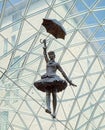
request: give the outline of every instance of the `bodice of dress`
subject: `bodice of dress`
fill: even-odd
[[[46,74],[49,75],[55,75],[56,73],[57,67],[57,63],[54,61],[50,61],[47,63],[46,70]]]

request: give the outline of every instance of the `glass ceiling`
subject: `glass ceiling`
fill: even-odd
[[[105,0],[0,0],[0,78],[0,130],[68,130],[104,130],[105,128],[105,73],[104,75],[105,67],[105,8]],[[56,54],[56,61],[59,62],[68,76],[78,87],[76,88],[69,86],[63,91],[57,94],[57,98],[58,102],[57,107],[57,115],[56,119],[52,119],[50,115],[45,113],[45,93],[38,90],[33,86],[33,83],[38,80],[43,73],[45,73],[45,62],[43,56],[43,44],[39,43],[41,39],[46,39],[47,41],[48,50],[54,50]],[[62,24],[66,31],[66,35],[65,39],[57,39],[50,34],[48,34],[43,26],[42,27],[43,18],[57,19]],[[57,73],[62,76],[59,72]]]

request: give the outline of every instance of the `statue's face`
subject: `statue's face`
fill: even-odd
[[[49,54],[49,57],[51,60],[55,59],[55,54]]]

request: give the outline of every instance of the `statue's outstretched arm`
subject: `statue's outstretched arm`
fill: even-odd
[[[76,87],[78,85],[76,85],[73,83],[72,83],[71,79],[70,81],[66,74],[63,70],[61,66],[58,64],[58,69],[62,74],[65,79],[66,79],[69,84]]]

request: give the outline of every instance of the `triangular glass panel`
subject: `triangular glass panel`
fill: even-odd
[[[4,1],[1,6],[1,10],[0,8],[1,12],[1,22],[0,20],[1,27],[3,27],[9,24],[8,23],[10,24],[12,22],[9,22],[11,21],[7,22],[8,19],[8,15],[9,17],[11,15],[11,11],[14,11],[13,7],[10,5],[9,1]],[[1,0],[0,2],[1,4]]]
[[[105,1],[104,0],[100,0],[99,2],[98,0],[96,7],[98,7],[99,8],[104,6],[105,5]]]
[[[83,76],[84,74],[83,68],[82,67],[79,62],[76,62],[75,67],[74,65],[73,71],[75,72],[75,76],[78,77],[79,76]]]
[[[92,64],[91,68],[89,70],[90,73],[97,73],[95,72],[100,73],[102,71],[99,60],[97,59],[99,58],[96,58],[92,61],[94,61]]]
[[[75,54],[74,56],[72,51],[68,49],[66,50],[62,48],[63,52],[62,50],[61,53],[59,51],[60,56],[58,61],[64,63],[68,63],[69,61],[73,61],[71,62],[75,61]]]
[[[26,125],[23,120],[20,118],[20,113],[17,113],[17,114],[15,112],[10,114],[15,114],[15,119],[11,118],[11,120],[14,125],[14,129],[18,129],[18,127],[21,127],[21,126],[25,128],[27,128],[27,127],[25,127]],[[19,122],[17,123],[17,122]],[[12,119],[13,119],[13,120]],[[24,126],[25,125],[25,126]]]
[[[35,118],[32,122],[29,128],[30,130],[34,130],[36,127],[37,130],[42,129],[43,129],[44,125],[41,123],[45,121],[41,120],[40,122],[39,118]]]
[[[105,77],[104,79],[104,74],[102,74],[101,77],[97,83],[97,87],[93,90],[96,91],[103,91],[104,87],[104,83]],[[94,78],[94,76],[97,76],[95,75],[94,74],[92,79],[95,79]],[[91,77],[90,76],[90,78],[91,78]],[[93,81],[95,80],[92,80]]]
[[[27,15],[31,15],[35,14],[36,15],[40,14],[40,16],[42,12],[42,15],[45,11],[46,12],[50,3],[51,1],[52,3],[52,0],[47,3],[47,1],[31,0],[33,1],[28,2],[29,6],[28,10]],[[46,8],[46,9],[45,10],[45,8]],[[44,15],[43,16],[44,18]]]
[[[66,107],[65,109],[65,106],[61,103],[60,103],[58,108],[57,111],[57,117],[62,118],[60,119],[65,120],[67,115],[66,116],[66,112],[68,108]],[[60,111],[60,112],[59,113],[59,111]],[[62,113],[62,114],[61,115],[61,113]]]
[[[90,44],[86,43],[87,44],[89,45],[84,46],[84,48],[80,56],[80,59],[84,58],[88,60],[87,61],[93,57],[94,57],[95,53],[91,46],[89,46],[93,43],[88,43]]]
[[[104,17],[103,17],[105,13],[105,12],[104,8],[103,10],[99,10],[94,12],[95,15],[100,22],[104,20]],[[97,10],[97,9],[96,8],[96,10]]]
[[[20,10],[22,10],[23,14],[24,12],[25,11],[27,6],[28,6],[29,2],[28,4],[28,0],[23,1],[25,0],[21,1],[17,0],[9,0],[9,4],[13,7],[15,11]]]
[[[92,12],[88,15],[87,16],[87,17],[84,22],[86,23],[84,24],[91,25],[98,25],[99,23],[98,22],[92,13]]]
[[[17,47],[20,52],[24,52],[24,53],[28,54],[28,52],[30,49],[32,45],[33,41],[33,36],[31,40],[31,38],[25,39],[25,41],[24,41],[17,46]]]
[[[68,113],[69,117],[68,118],[72,117],[70,116],[74,116],[76,117],[74,119],[78,117],[80,115],[78,114],[80,111],[79,105],[77,100],[74,100],[74,103],[72,107],[71,108],[72,110],[70,111],[72,111],[70,115]],[[72,122],[73,124],[73,119],[71,120]],[[76,114],[78,116],[75,116]],[[74,122],[74,124],[75,124],[75,123]]]
[[[77,0],[76,5],[77,12],[78,10],[80,14],[82,11],[87,11],[87,7],[85,6],[81,0]]]
[[[101,38],[105,36],[105,31],[102,27],[98,27],[98,29],[94,36],[97,38]]]
[[[1,58],[0,61],[0,68],[3,68],[5,71],[7,69],[11,58],[11,54],[10,54],[6,56]]]
[[[93,5],[95,2],[96,1],[87,0],[83,0],[80,2],[83,2],[86,7],[87,6],[89,9],[92,5],[93,7]],[[85,4],[86,4],[87,5],[85,5]]]
[[[90,25],[86,24],[80,27],[80,29],[82,34],[86,40],[86,42],[91,42],[91,40],[93,40],[95,32],[96,32],[98,25],[93,26],[95,25]]]
[[[82,34],[83,33],[81,33],[77,31],[78,32],[76,32],[71,35],[71,39],[70,46],[72,43],[72,45],[76,43],[83,43],[85,42],[85,40]],[[78,45],[80,44],[76,44]]]
[[[91,43],[91,44],[94,48],[94,53],[97,53],[101,51],[104,51],[104,44],[105,42],[103,40],[99,40],[102,38],[97,38],[99,37],[95,38],[94,38]]]
[[[85,44],[81,44],[77,43],[78,44],[71,47],[70,48],[71,53],[74,57],[74,58],[78,60],[80,55],[82,54],[84,50]]]
[[[103,71],[104,69],[103,70],[105,62],[104,56],[105,58],[105,46],[104,48],[99,55],[99,59],[100,65],[102,69]]]
[[[31,71],[32,70],[36,71],[37,73],[37,69],[41,67],[42,66],[42,62],[43,62],[42,58],[38,57],[39,56],[35,56],[31,54],[30,54],[25,67]]]

